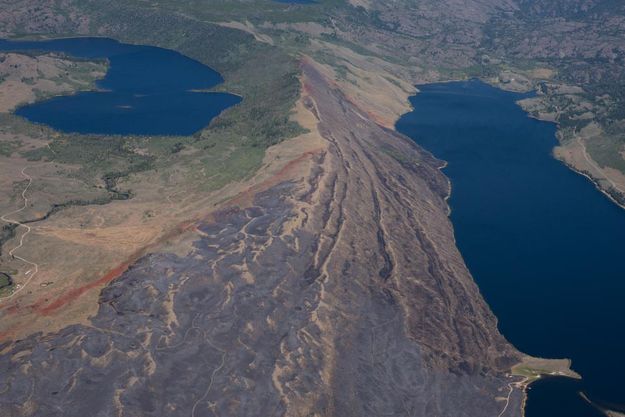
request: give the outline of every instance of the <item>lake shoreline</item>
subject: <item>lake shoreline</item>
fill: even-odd
[[[242,97],[223,91],[209,91],[224,83],[223,76],[213,69],[176,51],[153,46],[128,44],[111,38],[93,37],[76,37],[29,41],[0,40],[0,50],[8,52],[36,51],[44,54],[57,53],[84,60],[106,60],[108,64],[104,76],[95,82],[95,87],[84,91],[58,95],[23,105],[14,110],[14,114],[22,117],[33,123],[43,124],[63,133],[75,133],[91,135],[190,136],[205,128],[215,118],[227,109],[242,102]]]
[[[610,276],[619,273],[605,256],[619,258],[614,241],[624,222],[620,209],[614,209],[614,203],[596,195],[596,184],[588,188],[589,178],[579,179],[577,172],[554,156],[557,126],[535,118],[516,103],[525,95],[504,91],[477,80],[418,85],[419,93],[411,98],[414,110],[397,121],[397,131],[410,137],[440,160],[448,161],[440,166],[453,186],[448,203],[458,246],[469,269],[491,309],[498,318],[500,331],[519,350],[541,356],[572,358],[584,379],[570,368],[570,360],[550,361],[555,367],[545,367],[548,362],[514,365],[510,375],[522,378],[511,383],[527,395],[529,387],[538,380],[559,380],[561,376],[579,382],[563,384],[559,382],[538,385],[542,395],[528,394],[528,417],[563,401],[562,410],[576,410],[568,416],[576,416],[585,407],[579,407],[575,392],[566,389],[590,389],[596,395],[602,387],[609,387],[610,377],[597,376],[588,363],[605,361],[610,356],[576,351],[588,343],[588,337],[569,322],[619,322],[618,316],[602,314],[603,309],[595,309],[593,314],[601,318],[578,317],[583,312],[574,307],[582,302],[577,298],[571,299],[570,293],[585,300],[597,293],[611,281]],[[606,271],[598,274],[605,283],[596,282],[590,287],[581,284],[589,268],[596,269],[600,263]],[[566,399],[549,403],[549,389]],[[598,397],[610,399],[609,388]],[[554,337],[562,331],[569,339]],[[585,236],[583,243],[572,236]],[[602,340],[594,330],[593,339]],[[598,224],[590,229],[593,218]],[[525,305],[525,300],[532,306],[529,311]]]

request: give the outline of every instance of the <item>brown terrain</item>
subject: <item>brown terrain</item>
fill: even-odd
[[[2,375],[8,375],[1,401],[4,415],[83,415],[94,407],[108,415],[184,415],[321,415],[408,414],[473,415],[490,410],[487,414],[517,415],[523,396],[520,377],[508,376],[509,369],[523,357],[498,334],[495,321],[455,248],[451,226],[446,216],[447,182],[438,169],[441,163],[406,139],[371,121],[320,73],[312,60],[303,63],[305,120],[316,120],[312,134],[321,146],[295,157],[269,178],[169,238],[188,246],[187,254],[174,254],[162,247],[121,265],[93,283],[95,287],[117,277],[100,295],[98,311],[88,321],[45,336],[34,335],[3,347]],[[54,312],[63,304],[77,302],[83,291],[81,286],[62,297],[29,307],[42,317]],[[410,162],[399,162],[389,155],[395,152],[409,156]]]
[[[515,1],[425,2],[415,7],[374,1],[353,1],[364,24],[340,8],[330,21],[257,16],[203,15],[205,9],[179,10],[180,4],[130,6],[113,2],[83,2],[22,1],[2,3],[0,34],[96,34],[194,51],[214,40],[199,42],[189,34],[215,26],[246,34],[257,47],[283,48],[297,59],[300,91],[289,118],[305,129],[267,148],[257,170],[218,187],[206,185],[214,177],[198,162],[215,148],[189,146],[154,169],[125,175],[111,187],[99,171],[52,157],[32,158],[28,152],[64,146],[78,138],[24,123],[7,114],[0,126],[0,189],[7,198],[0,201],[2,220],[2,269],[11,272],[16,284],[0,301],[0,416],[154,415],[319,416],[405,415],[410,416],[521,416],[527,384],[544,374],[575,376],[568,361],[539,360],[520,353],[505,340],[457,250],[448,214],[449,183],[439,170],[443,163],[392,129],[398,117],[410,109],[406,98],[416,92],[415,83],[472,76],[467,67],[497,65],[494,71],[478,75],[508,89],[528,90],[548,81],[551,86],[533,102],[522,103],[533,116],[559,121],[562,99],[591,122],[606,110],[569,80],[559,78],[563,70],[556,61],[538,62],[520,70],[495,46],[485,49],[494,35],[483,28],[502,16],[513,16],[526,5]],[[103,72],[102,62],[74,62],[61,56],[6,54],[0,69],[7,68],[0,91],[4,113],[33,99],[88,88]],[[591,143],[607,133],[603,119],[569,137],[564,126],[557,156],[593,177],[605,191],[625,185],[620,170],[596,161]],[[117,150],[130,158],[157,156],[156,149],[135,144]],[[110,198],[125,189],[133,189],[132,198]],[[221,57],[235,54],[230,49],[213,63],[228,68]],[[288,37],[306,36],[305,47]],[[174,35],[184,40],[169,46]],[[137,35],[149,26],[154,33]],[[233,69],[224,78],[241,75]]]
[[[0,53],[0,104],[0,112],[5,113],[13,110],[20,105],[30,103],[50,96],[73,92],[79,90],[93,88],[93,81],[103,77],[106,71],[105,63],[97,63],[81,61],[73,61],[51,55],[31,56],[15,53]]]

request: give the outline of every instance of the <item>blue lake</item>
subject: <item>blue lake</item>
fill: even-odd
[[[625,255],[625,212],[600,193],[589,180],[573,172],[552,157],[552,149],[556,144],[556,125],[529,118],[515,102],[527,95],[505,92],[475,80],[419,86],[421,92],[410,100],[415,109],[401,118],[396,128],[449,164],[443,171],[452,181],[451,215],[460,251],[487,301],[498,318],[500,330],[520,350],[533,356],[572,359],[574,369],[584,377],[582,381],[554,378],[543,379],[530,387],[526,413],[527,417],[585,417],[603,415],[583,400],[578,393],[583,392],[593,400],[618,409],[625,407],[625,384],[622,379],[625,374],[625,268],[622,263]]]
[[[97,82],[98,91],[82,92],[72,95],[57,97],[18,108],[15,113],[33,122],[43,123],[64,132],[112,134],[165,135],[190,135],[200,130],[225,109],[240,102],[240,97],[230,94],[198,91],[212,88],[224,81],[219,73],[200,63],[173,51],[154,47],[124,44],[110,39],[96,38],[73,38],[47,41],[14,41],[0,40],[0,51],[41,51],[60,52],[77,58],[94,59],[108,59],[110,66],[105,78]]]

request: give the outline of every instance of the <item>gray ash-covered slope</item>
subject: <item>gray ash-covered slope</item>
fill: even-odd
[[[500,416],[520,416],[522,392],[508,385],[515,380],[504,374],[520,356],[497,332],[496,323],[455,248],[452,229],[446,215],[447,181],[436,168],[440,163],[406,139],[371,122],[324,79],[311,65],[303,64],[307,107],[319,119],[319,130],[328,142],[326,149],[315,155],[307,177],[289,179],[255,195],[253,206],[223,210],[197,226],[197,240],[187,257],[162,252],[145,256],[101,292],[99,310],[88,325],[74,325],[54,334],[38,335],[0,346],[0,415],[5,416],[363,416]]]

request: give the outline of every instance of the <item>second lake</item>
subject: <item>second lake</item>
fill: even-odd
[[[209,89],[223,82],[220,74],[199,62],[173,51],[155,47],[124,44],[111,39],[97,38],[73,38],[45,41],[14,41],[0,40],[0,51],[27,51],[60,52],[72,57],[87,59],[108,59],[109,67],[106,77],[97,82],[98,91],[79,92],[73,95],[59,96],[18,108],[16,114],[36,123],[42,123],[64,132],[105,134],[170,135],[191,135],[208,125],[210,121],[224,110],[240,102],[241,98],[233,94],[198,91]]]

